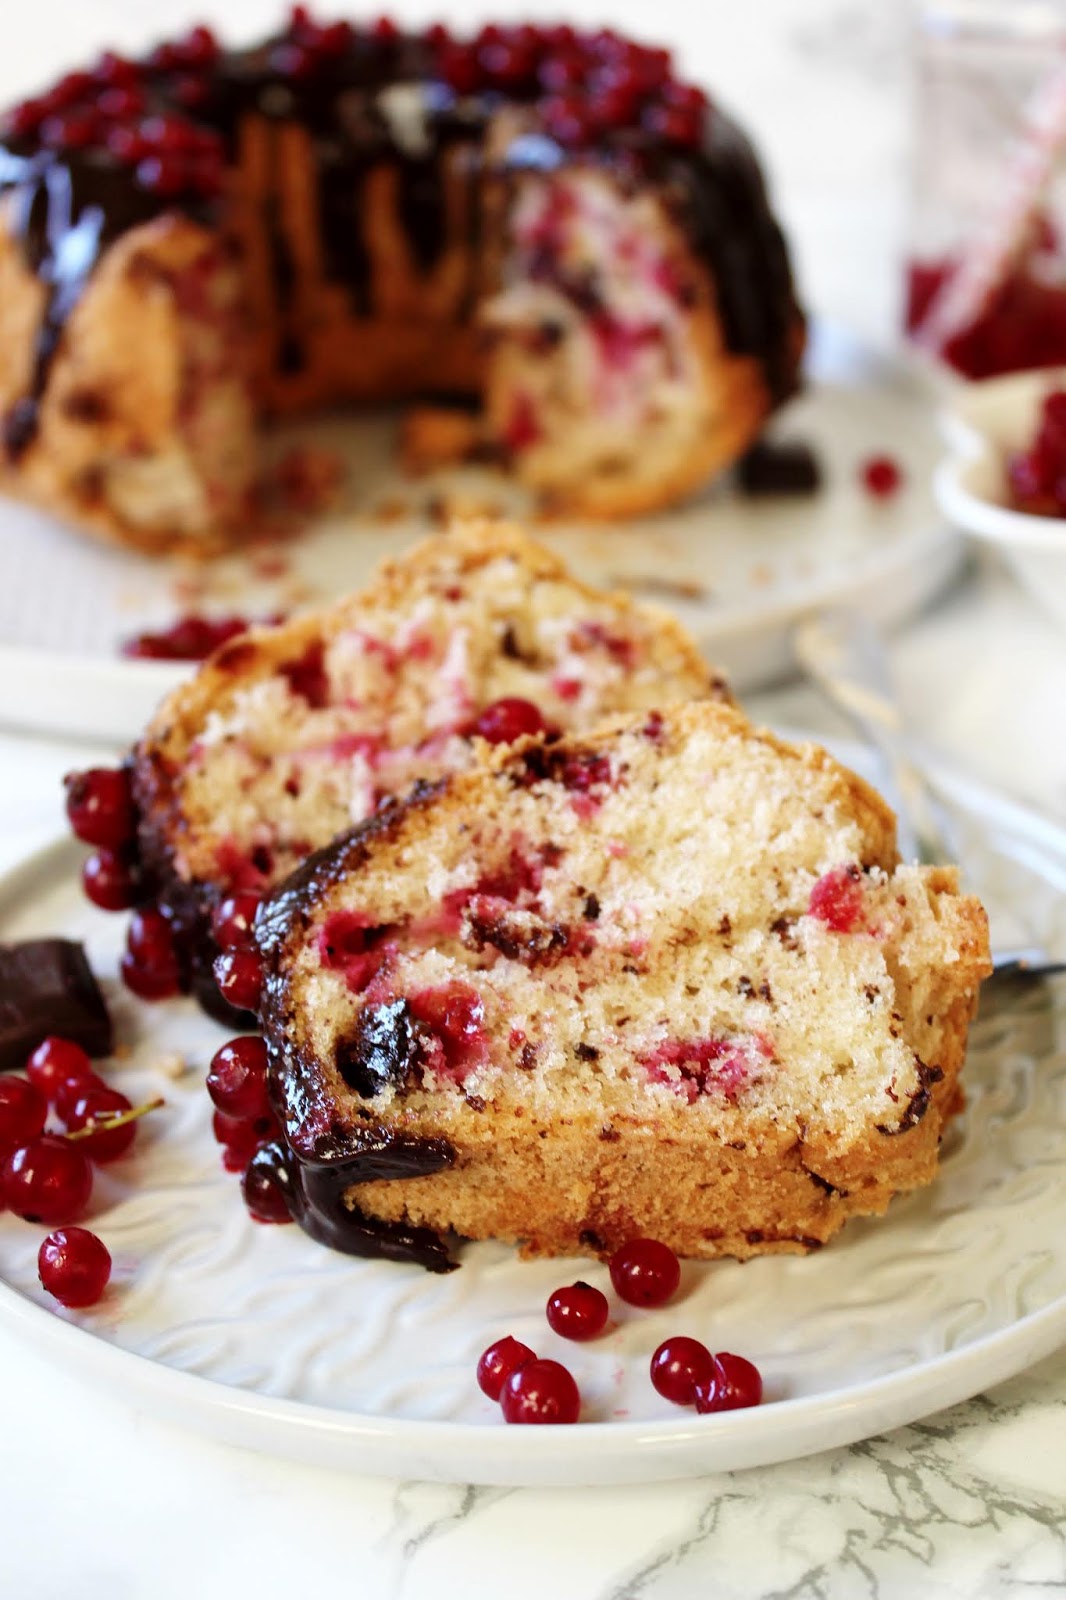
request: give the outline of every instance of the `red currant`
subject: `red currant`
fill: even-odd
[[[580,1411],[580,1394],[574,1378],[566,1368],[553,1360],[535,1359],[513,1371],[503,1384],[500,1401],[505,1422],[517,1424],[565,1424],[577,1422]]]
[[[12,1152],[4,1164],[2,1173],[3,1191],[10,1209],[25,1220],[52,1225],[76,1219],[87,1207],[92,1191],[93,1173],[88,1157],[73,1144],[60,1137],[44,1134]]]
[[[101,909],[113,912],[127,910],[134,904],[137,892],[135,877],[130,867],[122,857],[106,849],[101,849],[89,855],[82,867],[82,885],[87,898]]]
[[[127,949],[134,962],[139,966],[160,973],[173,969],[176,977],[177,964],[172,923],[160,909],[150,907],[134,911],[127,933]]]
[[[253,1119],[235,1118],[216,1110],[213,1114],[212,1126],[215,1138],[223,1148],[223,1163],[228,1171],[243,1172],[262,1144],[277,1138],[280,1132],[276,1119],[272,1116],[257,1117]]]
[[[272,1115],[267,1082],[267,1052],[263,1038],[250,1035],[232,1039],[222,1046],[213,1057],[207,1077],[207,1088],[212,1101],[217,1108],[228,1116],[247,1121]]]
[[[482,1354],[477,1365],[477,1382],[483,1393],[491,1400],[498,1401],[504,1384],[516,1370],[536,1359],[535,1352],[511,1336],[506,1336],[492,1343]]]
[[[262,980],[262,962],[255,950],[236,949],[225,950],[215,959],[213,970],[218,987],[224,999],[238,1010],[256,1011],[259,1002]]]
[[[78,1101],[83,1095],[100,1090],[108,1090],[109,1086],[102,1077],[91,1070],[87,1072],[76,1072],[58,1083],[52,1096],[52,1103],[59,1119],[66,1125]]]
[[[41,1284],[49,1294],[69,1308],[83,1308],[94,1304],[101,1298],[109,1280],[111,1271],[111,1257],[103,1242],[89,1230],[74,1226],[56,1230],[42,1242],[38,1255],[38,1271]]]
[[[865,906],[862,872],[858,866],[852,864],[833,869],[816,880],[809,894],[808,914],[823,922],[834,932],[843,933],[853,932],[863,927]]]
[[[145,1001],[154,1002],[173,997],[180,992],[180,978],[176,967],[158,969],[143,966],[127,951],[121,959],[120,968],[123,981],[132,992]]]
[[[69,1079],[90,1077],[94,1075],[90,1058],[83,1048],[75,1042],[56,1036],[47,1036],[29,1058],[26,1069],[29,1080],[52,1102],[60,1085]]]
[[[547,1321],[552,1330],[561,1336],[578,1341],[585,1341],[596,1337],[606,1325],[609,1309],[607,1300],[601,1291],[581,1280],[570,1286],[558,1289],[549,1297],[546,1308]]]
[[[222,950],[253,947],[252,930],[256,913],[263,897],[253,891],[240,891],[224,899],[215,909],[212,916],[212,932],[216,942]]]
[[[697,1385],[695,1396],[696,1410],[703,1414],[755,1406],[761,1402],[763,1391],[762,1377],[756,1366],[744,1358],[728,1352],[718,1352],[713,1357],[713,1374],[709,1379]]]
[[[612,1283],[619,1297],[630,1304],[646,1308],[661,1306],[671,1299],[678,1287],[680,1279],[680,1264],[676,1255],[668,1246],[652,1239],[636,1238],[621,1246],[611,1257],[609,1267]]]
[[[76,1100],[65,1120],[68,1131],[78,1131],[96,1122],[108,1120],[132,1109],[132,1104],[126,1096],[111,1087],[89,1088]],[[107,1163],[119,1158],[130,1148],[137,1134],[137,1121],[130,1121],[114,1128],[103,1128],[84,1137],[77,1142],[93,1162]]]
[[[538,707],[530,701],[517,697],[504,697],[486,706],[473,724],[472,732],[492,744],[510,743],[525,735],[534,735],[544,732],[547,726],[544,718]]]
[[[697,1385],[709,1382],[714,1372],[713,1357],[708,1348],[696,1339],[685,1336],[674,1336],[660,1344],[651,1358],[650,1373],[652,1384],[663,1397],[678,1405],[691,1405],[695,1403]]]
[[[7,1152],[36,1138],[43,1132],[48,1108],[46,1097],[34,1083],[25,1078],[10,1076],[0,1079],[0,1151]]]
[[[84,771],[69,773],[64,780],[67,814],[72,830],[79,839],[88,844],[114,852],[130,841],[135,830],[135,815],[129,774],[125,769],[92,768]]]
[[[281,1224],[292,1222],[292,1213],[284,1181],[280,1177],[279,1146],[269,1143],[261,1146],[249,1163],[242,1182],[242,1193],[246,1207],[254,1220],[262,1223]]]
[[[861,466],[861,477],[863,485],[869,495],[877,499],[888,499],[895,495],[902,485],[903,475],[899,464],[892,458],[886,455],[878,455],[866,459]]]

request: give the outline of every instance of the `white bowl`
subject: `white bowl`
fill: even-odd
[[[934,493],[939,507],[955,526],[995,546],[1028,590],[1059,624],[1066,624],[1066,520],[1011,509],[1005,465],[1009,454],[1027,447],[1036,434],[1043,397],[1055,387],[1066,387],[1066,368],[1055,368],[975,382],[960,389],[950,408],[942,413],[941,424],[952,453],[935,472]]]

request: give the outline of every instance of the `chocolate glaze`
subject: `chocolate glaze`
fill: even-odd
[[[289,980],[285,958],[290,939],[301,935],[317,903],[330,886],[356,869],[366,856],[370,840],[393,833],[407,815],[447,788],[447,780],[419,784],[406,800],[390,802],[369,819],[311,857],[259,908],[255,936],[265,963],[260,1017],[268,1049],[271,1096],[284,1134],[276,1152],[276,1180],[289,1196],[293,1217],[316,1239],[346,1253],[418,1262],[430,1271],[447,1272],[454,1266],[445,1244],[433,1230],[372,1219],[353,1205],[348,1191],[361,1183],[428,1175],[453,1164],[455,1151],[447,1139],[414,1136],[377,1124],[369,1107],[338,1102],[332,1076],[347,1077],[342,1064],[333,1064],[332,1073],[294,1033],[290,1025]],[[414,1042],[404,1026],[404,1012],[381,1006],[389,1014],[372,1036],[354,1042],[348,1087],[360,1098],[372,1095],[410,1065]]]
[[[299,1158],[284,1140],[275,1141],[260,1152],[259,1165],[267,1166],[273,1181],[285,1196],[292,1216],[311,1237],[330,1248],[352,1255],[411,1262],[437,1273],[451,1272],[457,1266],[443,1240],[431,1229],[382,1221],[366,1215],[344,1198],[350,1188],[363,1182],[424,1176],[451,1164],[452,1151],[445,1140],[415,1140],[380,1129],[377,1136],[369,1135],[362,1147],[332,1161],[317,1163]]]
[[[460,97],[434,78],[434,49],[423,39],[410,34],[389,42],[354,29],[346,47],[305,74],[291,68],[292,38],[282,34],[251,50],[223,52],[209,68],[196,68],[205,99],[193,115],[181,105],[179,89],[189,70],[144,69],[149,114],[177,111],[221,135],[234,163],[243,126],[298,124],[313,139],[317,174],[316,202],[326,277],[346,288],[357,316],[370,316],[375,308],[361,197],[369,170],[386,163],[396,175],[397,213],[418,270],[430,274],[449,243],[445,174],[453,151],[462,149],[467,180],[465,240],[471,275],[461,314],[471,315],[477,302],[478,245],[485,227],[485,152],[488,130],[502,97],[492,89]],[[761,362],[774,401],[796,388],[798,313],[783,239],[768,207],[762,176],[750,144],[726,115],[716,109],[707,116],[704,148],[688,151],[634,130],[610,130],[580,160],[602,162],[626,182],[661,184],[698,257],[711,266],[727,346]],[[106,247],[121,234],[171,209],[216,226],[222,214],[218,201],[180,196],[167,199],[142,187],[133,171],[102,149],[45,150],[31,137],[12,138],[0,148],[0,198],[13,197],[8,221],[28,264],[49,290],[48,308],[40,326],[31,385],[2,421],[3,443],[12,459],[24,453],[35,437],[39,405],[66,321]],[[296,315],[296,268],[274,193],[265,197],[261,221],[273,262],[274,290],[281,326],[275,358],[279,370],[297,370],[303,361]],[[551,171],[574,158],[535,127],[513,141],[503,160],[505,172]],[[520,102],[538,92],[531,83],[508,92],[507,99]],[[274,140],[268,160],[276,164],[279,150]]]
[[[106,1004],[80,944],[60,939],[45,939],[0,946],[0,1071],[24,1068],[29,1054],[49,1035],[56,1035],[79,1043],[91,1056],[109,1055],[113,1045],[112,1025]]]

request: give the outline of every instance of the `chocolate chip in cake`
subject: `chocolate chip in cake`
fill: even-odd
[[[391,1003],[365,1007],[359,1016],[354,1036],[337,1044],[335,1057],[337,1069],[346,1084],[364,1098],[373,1098],[389,1085],[401,1090],[423,1055],[419,1032],[406,1001],[398,1000]]]

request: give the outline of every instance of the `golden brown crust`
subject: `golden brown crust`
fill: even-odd
[[[218,359],[236,393],[242,396],[247,352],[237,314],[238,280],[214,233],[180,216],[167,214],[127,232],[104,253],[87,290],[70,315],[49,370],[35,435],[17,461],[0,459],[0,490],[61,516],[103,540],[154,554],[213,554],[230,542],[238,509],[246,515],[254,465],[250,408],[240,399],[225,417],[233,463],[224,486],[232,498],[229,513],[208,502],[197,461],[191,457],[184,422],[192,376],[187,330],[192,317],[181,296],[200,275],[210,275],[223,332]],[[24,262],[20,246],[0,213],[0,404],[5,411],[31,388],[38,329],[45,303],[42,286]],[[157,482],[144,476],[155,467]]]
[[[621,627],[639,626],[653,648],[656,667],[667,698],[728,697],[728,687],[714,676],[682,625],[668,611],[581,583],[570,574],[564,562],[511,523],[470,522],[426,539],[403,556],[383,562],[376,577],[365,590],[272,627],[251,629],[216,652],[191,680],[171,693],[163,702],[134,751],[134,777],[154,857],[163,849],[173,861],[181,856],[180,876],[188,876],[193,869],[207,876],[217,833],[211,817],[190,806],[186,794],[190,752],[211,718],[224,718],[238,696],[246,696],[254,685],[275,677],[284,664],[358,626],[372,627],[380,613],[412,614],[419,599],[444,582],[475,581],[500,561],[512,562],[520,578],[518,593],[527,599],[539,584],[561,586],[567,597],[567,612],[578,619],[592,607],[613,613]]]

